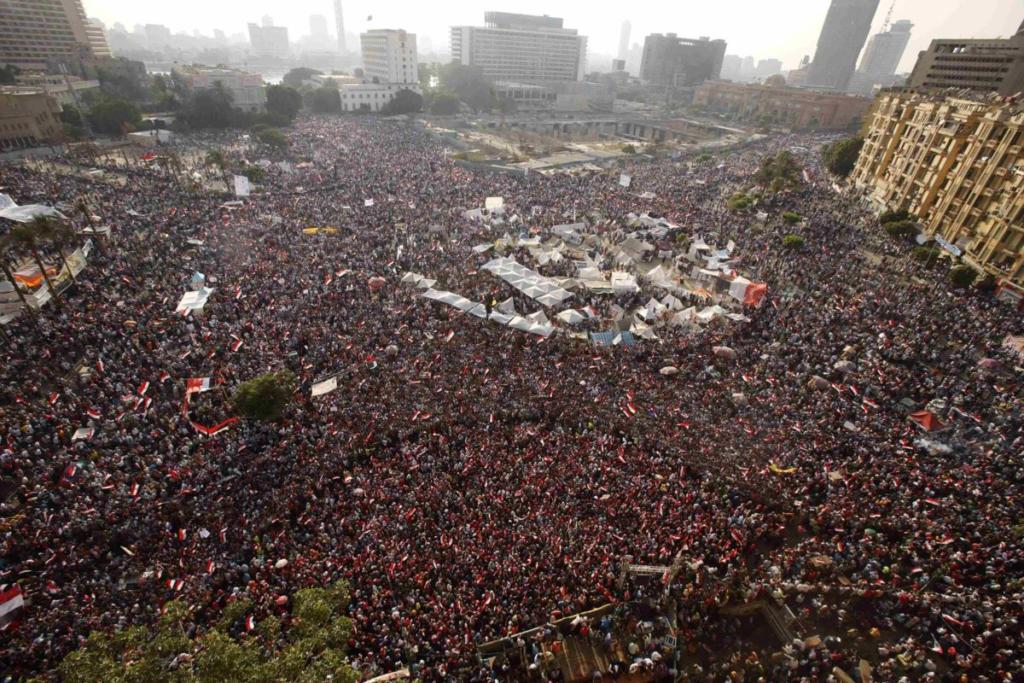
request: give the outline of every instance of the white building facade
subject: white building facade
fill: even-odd
[[[494,12],[488,12],[485,16],[487,25],[483,27],[452,26],[450,37],[450,48],[453,61],[464,65],[479,67],[485,76],[493,81],[532,84],[546,84],[582,81],[585,75],[587,39],[575,30],[562,28],[562,19],[550,17],[537,17]]]
[[[380,83],[409,84],[419,84],[418,63],[416,35],[403,30],[383,29],[374,29],[360,35],[365,78],[372,80],[376,79]]]

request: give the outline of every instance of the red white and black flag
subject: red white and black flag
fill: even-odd
[[[0,632],[15,628],[20,620],[20,615],[24,607],[24,598],[20,586],[16,584],[7,584],[0,587]]]

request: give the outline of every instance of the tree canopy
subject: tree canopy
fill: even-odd
[[[283,85],[271,85],[266,87],[266,104],[267,112],[285,117],[290,123],[302,108],[302,96],[296,89]]]
[[[286,370],[280,372],[266,374],[239,385],[233,396],[233,403],[237,411],[247,418],[264,421],[272,421],[278,419],[284,412],[292,398],[295,390],[295,376]]]
[[[423,97],[411,90],[407,89],[402,89],[397,92],[394,98],[385,105],[382,109],[382,113],[389,115],[394,115],[415,113],[421,111],[423,107]]]
[[[306,96],[306,105],[312,112],[322,114],[341,113],[341,99],[339,91],[335,88],[325,86],[308,92]]]
[[[456,95],[459,99],[476,112],[484,110],[489,111],[494,105],[493,83],[484,76],[481,68],[453,63],[443,66],[440,70],[438,76],[443,89]]]
[[[782,151],[774,156],[765,156],[762,160],[761,166],[755,175],[756,182],[765,188],[775,192],[795,187],[800,184],[802,168],[790,152]]]
[[[304,81],[308,80],[313,76],[318,75],[322,75],[323,72],[309,67],[296,67],[287,72],[282,79],[282,84],[294,89],[298,89],[302,87]]]
[[[858,136],[841,140],[825,145],[822,149],[822,159],[827,170],[838,177],[847,178],[853,171],[860,152],[864,144],[864,139]]]
[[[125,100],[104,98],[92,107],[88,114],[89,121],[95,131],[110,135],[120,135],[135,129],[142,119],[141,114],[136,106]]]
[[[235,124],[239,119],[239,112],[233,108],[233,99],[231,93],[218,81],[212,88],[206,88],[196,92],[182,113],[182,116],[192,128],[226,128]]]
[[[258,616],[251,601],[239,600],[228,604],[217,624],[205,631],[194,630],[192,611],[181,601],[167,603],[157,624],[150,628],[137,626],[113,633],[93,632],[79,649],[69,654],[58,669],[64,683],[91,683],[98,680],[116,683],[202,683],[284,681],[353,683],[358,675],[348,664],[345,655],[346,645],[352,631],[351,621],[344,615],[349,593],[347,584],[339,582],[327,588],[311,588],[298,591],[290,600],[290,614]]]

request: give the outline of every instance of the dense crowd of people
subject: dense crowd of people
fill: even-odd
[[[91,632],[151,622],[169,599],[186,601],[200,630],[234,599],[252,599],[255,618],[287,610],[276,598],[344,578],[352,585],[350,661],[368,675],[409,667],[423,680],[487,680],[500,674],[480,668],[474,646],[587,609],[636,597],[616,583],[623,557],[660,566],[686,560],[670,591],[677,610],[681,672],[691,681],[828,680],[834,666],[850,672],[865,658],[881,680],[1024,680],[1024,581],[1021,363],[1001,343],[1024,328],[1019,312],[988,295],[951,288],[877,229],[859,197],[835,193],[817,166],[818,137],[778,136],[706,161],[624,162],[622,169],[546,176],[476,172],[456,166],[427,129],[390,120],[302,119],[289,132],[291,167],[269,165],[257,192],[238,207],[163,165],[110,166],[127,181],[123,187],[60,167],[0,164],[0,190],[22,204],[85,200],[112,235],[94,248],[88,268],[60,301],[6,326],[0,394],[1,583],[18,582],[28,599],[19,627],[0,644],[0,669],[16,676],[49,671]],[[473,301],[514,300],[522,313],[542,308],[479,267],[490,258],[471,249],[504,233],[463,216],[498,195],[525,230],[542,230],[585,214],[592,233],[623,229],[629,213],[653,212],[718,245],[735,240],[743,271],[770,286],[766,302],[739,322],[608,349],[559,333],[546,339],[489,323],[424,299],[399,279],[412,270]],[[295,399],[281,421],[242,421],[211,437],[195,429],[229,419],[231,388],[258,375],[287,368],[300,380]],[[811,181],[760,201],[768,221],[726,208],[726,197],[749,184],[763,154],[795,149]],[[722,608],[761,599],[786,602],[813,643],[775,644],[751,618],[724,616]],[[195,142],[239,162],[286,157],[224,132]],[[202,314],[182,316],[174,308],[197,271],[214,290]],[[931,402],[947,430],[925,436],[906,414]],[[783,248],[786,209],[802,215],[803,250]],[[187,378],[211,377],[215,390],[192,395],[188,414],[182,412]],[[606,309],[610,298],[582,290],[570,304]],[[337,391],[311,399],[311,384],[337,374]],[[714,356],[716,345],[736,350],[734,361]],[[94,427],[92,439],[71,440],[80,427]],[[617,185],[621,170],[633,176],[630,189]]]

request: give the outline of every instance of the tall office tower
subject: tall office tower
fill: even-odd
[[[290,50],[287,27],[261,26],[254,23],[249,23],[248,28],[251,45],[254,55],[261,57],[285,58],[289,56]]]
[[[309,17],[310,33],[311,36],[317,38],[325,38],[328,36],[327,27],[327,19],[322,15],[312,15]]]
[[[419,84],[416,35],[402,30],[374,29],[360,35],[365,77],[385,83]]]
[[[274,21],[270,15],[264,15],[261,19],[261,25],[265,28],[274,26]]]
[[[726,47],[725,40],[711,40],[707,37],[702,37],[696,40],[680,38],[674,33],[667,34],[650,34],[645,41],[640,78],[649,83],[669,87],[689,87],[698,85],[704,81],[718,79],[721,73]]]
[[[928,49],[920,53],[907,85],[916,88],[960,88],[981,91],[995,91],[1007,97],[1024,91],[1024,24],[1017,34],[1008,39],[934,39]]]
[[[451,26],[451,53],[453,62],[479,67],[487,78],[502,83],[546,84],[582,81],[585,73],[587,39],[574,29],[565,29],[561,18],[496,12],[485,12],[485,27]]]
[[[334,0],[335,20],[338,45],[338,51],[343,54],[347,53],[342,4],[341,0]]]
[[[621,28],[617,58],[621,60],[625,60],[628,58],[629,46],[629,42],[631,35],[631,22],[627,20],[622,23]]]
[[[887,87],[893,85],[897,68],[909,41],[913,24],[909,21],[903,20],[892,23],[888,30],[874,35],[867,43],[859,68],[854,76],[849,89],[857,93],[869,94],[876,85]]]
[[[808,73],[806,86],[841,91],[846,90],[853,75],[857,61],[866,40],[880,0],[832,0],[817,44],[817,48]]]
[[[90,39],[90,30],[95,35],[95,29],[90,29],[81,0],[7,0],[0,3],[0,64],[11,64],[26,70],[45,70],[55,62],[76,64],[96,57],[93,43]]]

